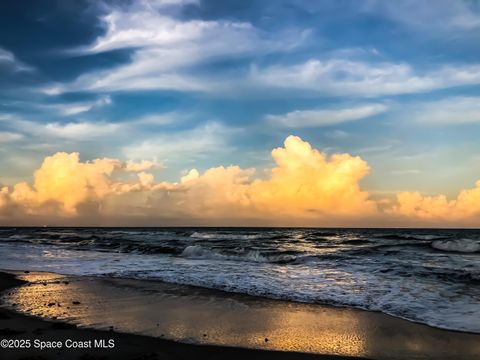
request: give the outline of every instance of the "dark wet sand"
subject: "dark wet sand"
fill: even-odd
[[[35,360],[50,359],[79,359],[83,360],[104,359],[134,359],[138,360],[171,359],[278,359],[330,359],[335,360],[350,359],[346,357],[324,356],[298,353],[261,350],[255,350],[229,347],[185,344],[151,337],[118,333],[114,331],[104,331],[79,328],[61,322],[47,321],[37,318],[20,314],[0,307],[0,340],[7,339],[13,340],[28,339],[32,342],[32,348],[15,350],[9,349],[0,349],[0,359],[4,360],[13,359]],[[63,343],[68,339],[75,341],[83,342],[95,339],[113,340],[115,344],[114,349],[59,349],[43,350],[33,349],[33,342],[35,338],[41,341],[59,341]],[[25,284],[20,280],[16,279],[13,275],[0,272],[0,291],[10,291],[9,288]]]
[[[77,324],[83,328],[70,328],[64,323],[54,323],[22,315],[6,310],[0,311],[0,338],[53,340],[70,338],[79,340],[102,339],[113,339],[116,345],[114,349],[58,350],[47,351],[29,350],[20,351],[0,350],[0,359],[21,358],[25,355],[41,355],[45,358],[63,358],[74,359],[86,354],[102,358],[137,359],[238,358],[246,357],[279,359],[302,358],[337,359],[355,358],[390,359],[444,359],[467,360],[480,358],[480,335],[441,330],[378,313],[353,309],[293,303],[233,294],[193,287],[151,281],[81,277],[46,273],[20,273],[18,277],[28,281],[27,285],[8,290],[5,300],[16,311],[66,321],[70,324]],[[23,283],[10,275],[0,273],[0,288]],[[305,352],[336,355],[309,355]],[[105,329],[107,331],[91,330],[87,328]],[[109,331],[111,325],[116,331]],[[5,313],[9,319],[3,319]]]

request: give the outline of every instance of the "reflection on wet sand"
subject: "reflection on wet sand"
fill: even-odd
[[[19,311],[45,317],[61,319],[83,326],[107,329],[113,326],[117,331],[137,333],[187,342],[204,343],[258,348],[370,357],[381,359],[420,359],[425,358],[448,359],[472,359],[480,353],[480,335],[469,334],[440,330],[402,320],[381,314],[353,309],[294,303],[225,293],[211,290],[149,281],[79,277],[70,277],[46,273],[28,273],[20,276],[31,283],[11,291],[4,300]]]

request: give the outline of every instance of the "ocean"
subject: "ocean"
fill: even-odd
[[[383,313],[440,328],[462,331],[480,333],[480,230],[400,229],[329,229],[307,228],[1,228],[0,233],[0,269],[56,272],[61,274],[157,280],[287,301],[359,308]]]

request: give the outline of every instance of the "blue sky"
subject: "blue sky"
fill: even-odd
[[[213,166],[237,164],[244,168],[267,168],[272,165],[270,150],[281,145],[288,135],[295,134],[326,153],[347,153],[360,156],[371,166],[371,174],[362,180],[362,187],[374,196],[408,190],[453,196],[461,189],[472,186],[479,177],[480,141],[480,1],[257,1],[160,0],[156,1],[37,1],[4,3],[0,15],[0,183],[8,185],[30,179],[44,157],[60,151],[80,153],[82,160],[106,157],[128,160],[152,160],[163,164],[163,168],[154,171],[157,179],[173,181],[193,167],[204,170]]]

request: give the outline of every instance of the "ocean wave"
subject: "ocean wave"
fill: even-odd
[[[215,240],[220,240],[243,239],[258,239],[262,237],[263,237],[263,235],[258,233],[254,234],[240,234],[230,233],[208,232],[194,232],[189,236],[192,238],[198,239]]]
[[[480,242],[476,240],[470,239],[455,239],[453,240],[439,240],[431,242],[431,247],[438,250],[453,252],[470,253],[480,252]]]
[[[180,255],[181,257],[193,259],[204,259],[217,260],[238,261],[264,263],[287,263],[294,262],[297,258],[296,256],[289,254],[267,255],[261,254],[261,252],[257,250],[251,250],[237,255],[227,254],[223,254],[217,251],[211,249],[207,249],[199,245],[192,245],[186,247]]]
[[[443,240],[450,239],[450,237],[448,236],[443,235],[425,234],[380,234],[372,236],[376,239],[395,240],[419,240],[426,241],[439,240]]]
[[[363,245],[375,243],[372,240],[355,238],[351,239],[349,238],[342,241],[342,243],[348,244],[359,245]]]
[[[262,274],[251,273],[247,270],[232,277],[222,271],[205,273],[201,277],[182,272],[155,272],[136,273],[132,276],[139,279],[159,280],[168,282],[195,286],[274,299],[316,304],[324,304],[343,307],[353,307],[361,309],[380,312],[411,321],[422,323],[439,328],[480,333],[480,327],[477,321],[478,315],[478,304],[471,298],[459,291],[459,287],[453,284],[444,286],[442,290],[426,291],[429,287],[429,282],[417,281],[406,282],[400,278],[392,279],[388,282],[383,282],[364,274],[360,283],[353,283],[347,279],[341,282],[328,282],[328,275],[317,273],[298,277],[299,273],[289,274],[285,273],[285,278],[270,278],[266,282]],[[441,301],[442,312],[436,310]],[[292,274],[296,281],[292,284]],[[322,285],[325,281],[329,286]],[[441,295],[446,292],[450,295]]]
[[[237,229],[173,228],[169,229],[118,230],[100,229],[22,229],[0,233],[0,252],[10,256],[0,257],[0,268],[35,271],[39,270],[81,275],[132,277],[186,284],[285,300],[359,307],[387,313],[436,326],[468,331],[480,331],[478,320],[478,300],[480,296],[480,266],[478,254],[480,230],[367,230],[355,229],[343,230],[299,229]]]
[[[338,232],[328,231],[316,231],[308,233],[309,236],[316,237],[333,237],[338,236]]]

